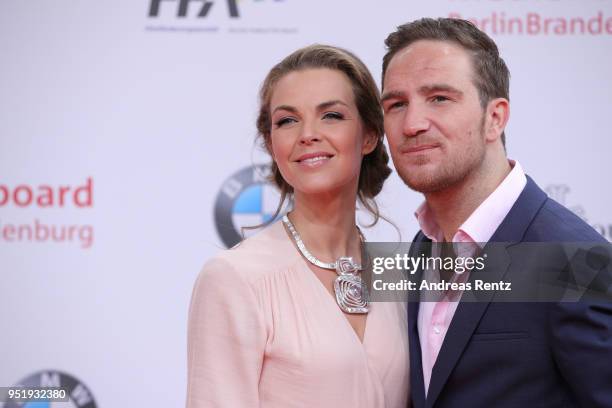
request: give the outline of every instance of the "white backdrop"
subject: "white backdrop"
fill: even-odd
[[[241,222],[256,222],[274,203],[268,187],[247,189],[248,170],[233,178],[243,168],[268,161],[253,145],[258,88],[269,68],[294,49],[316,42],[338,45],[356,52],[379,79],[384,39],[398,24],[424,16],[457,16],[473,18],[496,40],[511,71],[511,118],[507,133],[508,151],[543,188],[612,239],[610,163],[612,139],[607,121],[612,113],[612,0],[440,0],[424,1],[272,0],[210,1],[207,16],[197,17],[205,2],[200,0],[162,0],[157,15],[150,15],[152,0],[108,1],[63,0],[1,0],[0,5],[0,277],[0,387],[45,377],[47,381],[79,381],[92,396],[73,403],[78,407],[183,406],[186,380],[186,320],[192,284],[204,261],[225,246],[217,230],[217,223],[236,230]],[[406,188],[394,173],[378,199],[382,209],[402,230],[403,239],[410,239],[417,230],[412,214],[422,198]],[[396,240],[395,231],[384,223],[365,233],[370,240]],[[215,218],[215,203],[225,210],[224,219]],[[178,16],[181,3],[188,5],[186,16]],[[235,3],[238,17],[231,17],[229,5]]]

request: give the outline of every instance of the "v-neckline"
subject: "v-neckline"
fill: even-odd
[[[299,252],[298,247],[297,249],[289,236],[290,243],[300,261],[303,270],[314,280],[313,284],[319,288],[319,290],[323,291],[324,296],[332,309],[334,309],[334,313],[343,321],[347,328],[347,329],[351,331],[353,337],[361,347],[364,347],[367,335],[371,311],[366,314],[364,324],[363,337],[360,337],[359,335],[338,305],[333,294],[329,292],[322,281],[318,278],[313,270],[311,270],[307,262]]]
[[[365,343],[369,320],[371,311],[366,314],[364,324],[363,337],[361,338],[348,319],[345,314],[340,308],[333,294],[329,292],[329,291],[322,281],[318,278],[313,270],[311,270],[305,259],[300,255],[303,267],[310,276],[315,280],[314,284],[322,290],[330,305],[335,311],[339,318],[343,320],[357,342],[363,347]]]
[[[294,255],[298,258],[304,272],[310,275],[310,279],[314,279],[314,284],[319,287],[319,290],[323,291],[331,308],[335,309],[335,314],[343,321],[347,328],[352,333],[351,337],[355,339],[358,344],[363,348],[365,343],[372,310],[371,309],[372,305],[370,305],[370,311],[366,314],[365,319],[363,334],[361,338],[357,332],[353,327],[337,303],[333,294],[329,292],[321,280],[316,275],[314,271],[310,269],[308,262],[302,255],[297,247],[295,242],[285,227],[284,222],[279,222],[282,231],[293,251]]]

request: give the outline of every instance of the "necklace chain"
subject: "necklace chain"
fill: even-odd
[[[311,263],[321,268],[326,269],[335,270],[338,275],[334,282],[334,290],[337,304],[345,313],[356,314],[365,314],[369,312],[369,297],[367,288],[358,273],[362,269],[361,265],[354,263],[352,257],[340,257],[336,262],[330,263],[322,262],[309,252],[301,238],[295,227],[286,215],[281,219],[291,234],[301,254]],[[361,231],[357,228],[362,244],[365,240]]]
[[[282,219],[283,223],[286,225],[292,236],[300,252],[308,261],[317,266],[324,269],[337,270],[338,262],[327,263],[320,260],[313,255],[306,247],[304,243],[292,222],[289,219],[287,215],[284,215]],[[358,230],[361,242],[365,241],[364,237],[358,227]],[[360,271],[363,267],[359,264],[354,264]]]

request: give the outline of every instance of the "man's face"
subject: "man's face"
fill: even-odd
[[[420,40],[399,51],[391,60],[387,68],[383,85],[383,95],[384,123],[392,158],[399,175],[410,188],[423,193],[437,192],[456,185],[479,170],[485,156],[484,113],[479,98],[478,92],[473,82],[473,71],[470,55],[461,47],[451,42]]]

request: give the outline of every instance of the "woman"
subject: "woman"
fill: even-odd
[[[292,194],[294,206],[287,218],[274,224],[230,250],[223,252],[206,264],[195,285],[189,316],[188,408],[213,407],[341,407],[362,408],[406,407],[409,385],[405,308],[397,303],[368,303],[363,295],[359,269],[361,258],[362,236],[354,221],[357,198],[379,219],[373,197],[379,193],[390,172],[387,153],[383,144],[383,120],[376,85],[364,64],[350,52],[330,46],[314,45],[299,50],[288,56],[270,71],[261,88],[258,130],[271,157],[274,180],[281,190],[283,199]]]

